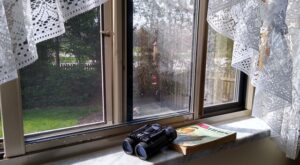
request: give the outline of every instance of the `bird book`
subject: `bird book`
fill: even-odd
[[[173,141],[172,148],[184,154],[185,155],[195,152],[212,148],[216,147],[223,144],[231,142],[236,140],[236,132],[231,131],[222,129],[203,123],[199,123],[199,124],[192,125],[180,128],[177,129],[177,138]]]

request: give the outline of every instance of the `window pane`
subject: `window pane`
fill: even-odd
[[[3,129],[2,123],[2,119],[1,110],[0,113],[0,159],[4,158],[3,157],[4,152],[3,147],[3,135],[4,137],[3,133],[3,131],[2,127]]]
[[[133,94],[133,114],[134,118],[142,117],[180,111],[188,111],[190,106],[191,68],[191,64],[193,44],[193,34],[195,5],[193,0],[183,0],[179,1],[167,0],[133,0],[134,9],[133,18]]]
[[[104,121],[102,103],[101,55],[100,46],[100,15],[99,8],[96,8],[86,13],[82,14],[67,21],[66,26],[66,33],[63,35],[50,40],[45,41],[37,45],[39,59],[33,64],[21,70],[20,74],[21,80],[21,88],[24,117],[24,124],[25,134],[74,126]]]
[[[0,110],[0,139],[3,139],[3,130],[2,127],[3,129],[2,122],[2,113]],[[1,146],[0,148],[2,148]],[[0,142],[0,144],[1,144],[1,143]]]
[[[207,51],[206,72],[204,106],[209,106],[227,103],[235,102],[239,101],[237,97],[239,81],[237,81],[239,78],[239,72],[235,69],[231,67],[231,62],[233,47],[233,41],[230,39],[223,36],[215,31],[209,26],[208,35]]]

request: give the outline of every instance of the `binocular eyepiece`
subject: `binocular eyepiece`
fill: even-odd
[[[146,125],[140,128],[133,132],[123,141],[122,146],[123,149],[125,153],[132,155],[134,154],[143,160],[146,160],[157,153],[165,146],[166,146],[176,139],[177,135],[176,131],[174,128],[170,127],[163,127],[158,124],[154,124],[150,125]]]

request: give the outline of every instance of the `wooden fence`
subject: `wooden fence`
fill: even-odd
[[[236,70],[229,68],[224,71],[223,73],[219,73],[214,71],[208,72],[206,73],[205,86],[205,97],[204,104],[209,105],[220,104],[234,101],[235,97],[236,89]],[[190,72],[184,72],[175,75],[171,78],[174,84],[173,89],[170,89],[171,94],[161,96],[163,100],[167,103],[167,106],[173,109],[184,109],[189,108],[189,103],[191,88],[191,83]]]
[[[60,63],[60,68],[66,70],[71,70],[79,67],[83,67],[84,69],[85,70],[89,70],[87,71],[91,70],[95,70],[96,68],[96,64],[92,63],[83,64],[71,63],[62,63],[61,65]]]
[[[213,71],[209,71],[206,73],[205,92],[205,105],[221,104],[223,103],[230,102],[234,101],[235,97],[236,89],[236,76],[237,72],[231,68],[227,68],[224,72],[221,73]]]

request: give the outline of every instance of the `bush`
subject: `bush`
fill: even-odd
[[[100,74],[97,69],[93,70],[85,70],[83,65],[79,65],[67,70],[55,66],[49,65],[44,66],[40,66],[37,71],[37,67],[28,67],[21,71],[21,79],[22,97],[23,105],[25,109],[50,106],[67,106],[82,105],[87,104],[94,100],[98,96],[101,91],[101,81]]]

